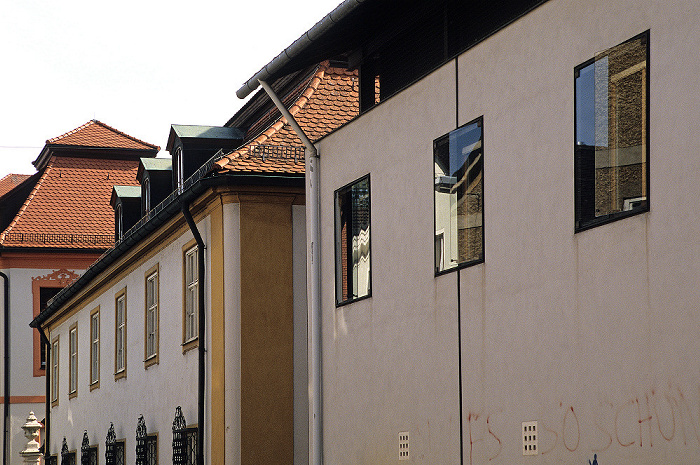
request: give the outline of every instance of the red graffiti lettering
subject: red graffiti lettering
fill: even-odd
[[[574,452],[578,447],[580,443],[580,426],[578,418],[572,406],[570,406],[567,410],[564,416],[562,428],[562,435],[563,443],[567,450]],[[576,428],[576,442],[575,446],[571,447],[567,444],[567,419],[570,414],[572,415],[575,422]]]
[[[664,397],[670,409],[671,415],[671,432],[669,436],[665,435],[661,425],[661,419],[657,409],[658,402],[654,402],[654,413],[657,420],[657,427],[661,435],[666,441],[670,441],[674,438],[675,434],[675,415],[672,401],[667,394],[662,397]],[[658,399],[658,396],[654,396],[654,399]],[[654,391],[651,392],[654,394]]]
[[[494,459],[499,456],[502,449],[502,443],[500,439],[492,430],[490,424],[490,415],[488,415],[486,421],[487,425],[488,433],[492,436],[498,441],[499,447],[498,451],[497,452],[494,456],[490,457],[489,460],[490,461]]]
[[[618,442],[621,446],[626,447],[633,445],[636,442],[633,440],[627,443],[623,443],[620,438],[619,427],[618,421],[620,412],[626,407],[631,405],[633,406],[636,401],[632,400],[627,402],[621,406],[616,410],[615,419],[615,428],[616,438]]]

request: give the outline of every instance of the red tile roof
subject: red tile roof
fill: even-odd
[[[5,246],[68,248],[93,248],[106,249],[112,245],[114,234],[114,214],[109,202],[113,185],[137,185],[136,176],[139,161],[131,160],[109,160],[52,156],[34,188],[7,229],[0,234],[0,245]]]
[[[8,174],[0,180],[0,197],[1,197],[13,189],[31,176],[30,175],[16,174]]]
[[[46,144],[89,147],[112,148],[159,150],[158,146],[142,141],[134,137],[128,135],[97,120],[92,120],[77,128],[62,135],[47,140]]]
[[[357,73],[340,68],[331,68],[327,62],[323,62],[315,73],[305,84],[306,88],[298,99],[290,106],[289,110],[311,141],[315,141],[359,115],[359,101]],[[285,173],[304,173],[303,144],[284,117],[279,116],[273,123],[264,130],[258,128],[259,134],[250,140],[241,148],[226,155],[216,163],[216,167],[222,172]],[[265,157],[260,156],[261,152],[269,155]],[[264,116],[260,121],[266,121]]]

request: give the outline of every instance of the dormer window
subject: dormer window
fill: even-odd
[[[221,150],[227,153],[239,147],[244,140],[244,132],[237,128],[231,127],[172,125],[167,145],[167,151],[171,154],[172,166],[172,191],[181,194],[185,187],[185,182],[196,173],[198,169]]]
[[[141,186],[113,186],[113,191],[110,203],[114,209],[115,217],[115,241],[117,241],[135,225],[141,217],[141,208],[142,204],[141,195]]]

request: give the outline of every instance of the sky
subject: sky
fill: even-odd
[[[161,156],[168,156],[164,151],[171,124],[222,125],[246,102],[235,97],[235,91],[250,77],[339,4],[341,0],[263,1],[215,0],[123,0],[119,2],[96,0],[23,0],[3,2],[0,18],[0,179],[9,173],[32,174],[36,172],[31,162],[38,156],[46,141],[96,119],[132,136],[161,147]]]

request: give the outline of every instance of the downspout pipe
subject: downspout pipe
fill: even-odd
[[[9,277],[4,273],[0,271],[0,276],[4,281],[4,346],[4,390],[3,433],[3,465],[8,465],[8,458],[9,452],[8,450],[10,429],[9,420],[10,398],[10,360],[9,353],[10,349],[9,294]]]
[[[181,209],[184,217],[189,227],[192,232],[198,247],[198,347],[198,364],[199,368],[198,377],[198,417],[197,440],[197,465],[204,465],[204,430],[206,425],[204,421],[205,405],[205,373],[206,367],[204,342],[205,344],[205,288],[204,284],[205,270],[205,251],[206,247],[189,210],[189,204],[183,203]]]
[[[49,339],[43,329],[38,328],[41,340],[41,343],[46,345],[45,355],[46,353],[45,382],[45,410],[44,433],[44,462],[45,464],[49,463],[50,453],[50,417],[51,413],[50,398],[50,388],[51,382],[50,378],[51,374],[50,364],[51,356],[51,344],[49,343]]]
[[[259,83],[291,126],[306,148],[305,153],[307,232],[309,236],[307,240],[307,273],[310,277],[307,292],[309,303],[309,329],[310,345],[309,364],[310,368],[309,381],[309,405],[310,409],[309,420],[309,463],[315,465],[322,465],[323,461],[322,397],[322,358],[321,327],[320,248],[320,220],[319,157],[316,148],[272,89],[265,81],[260,79]]]

